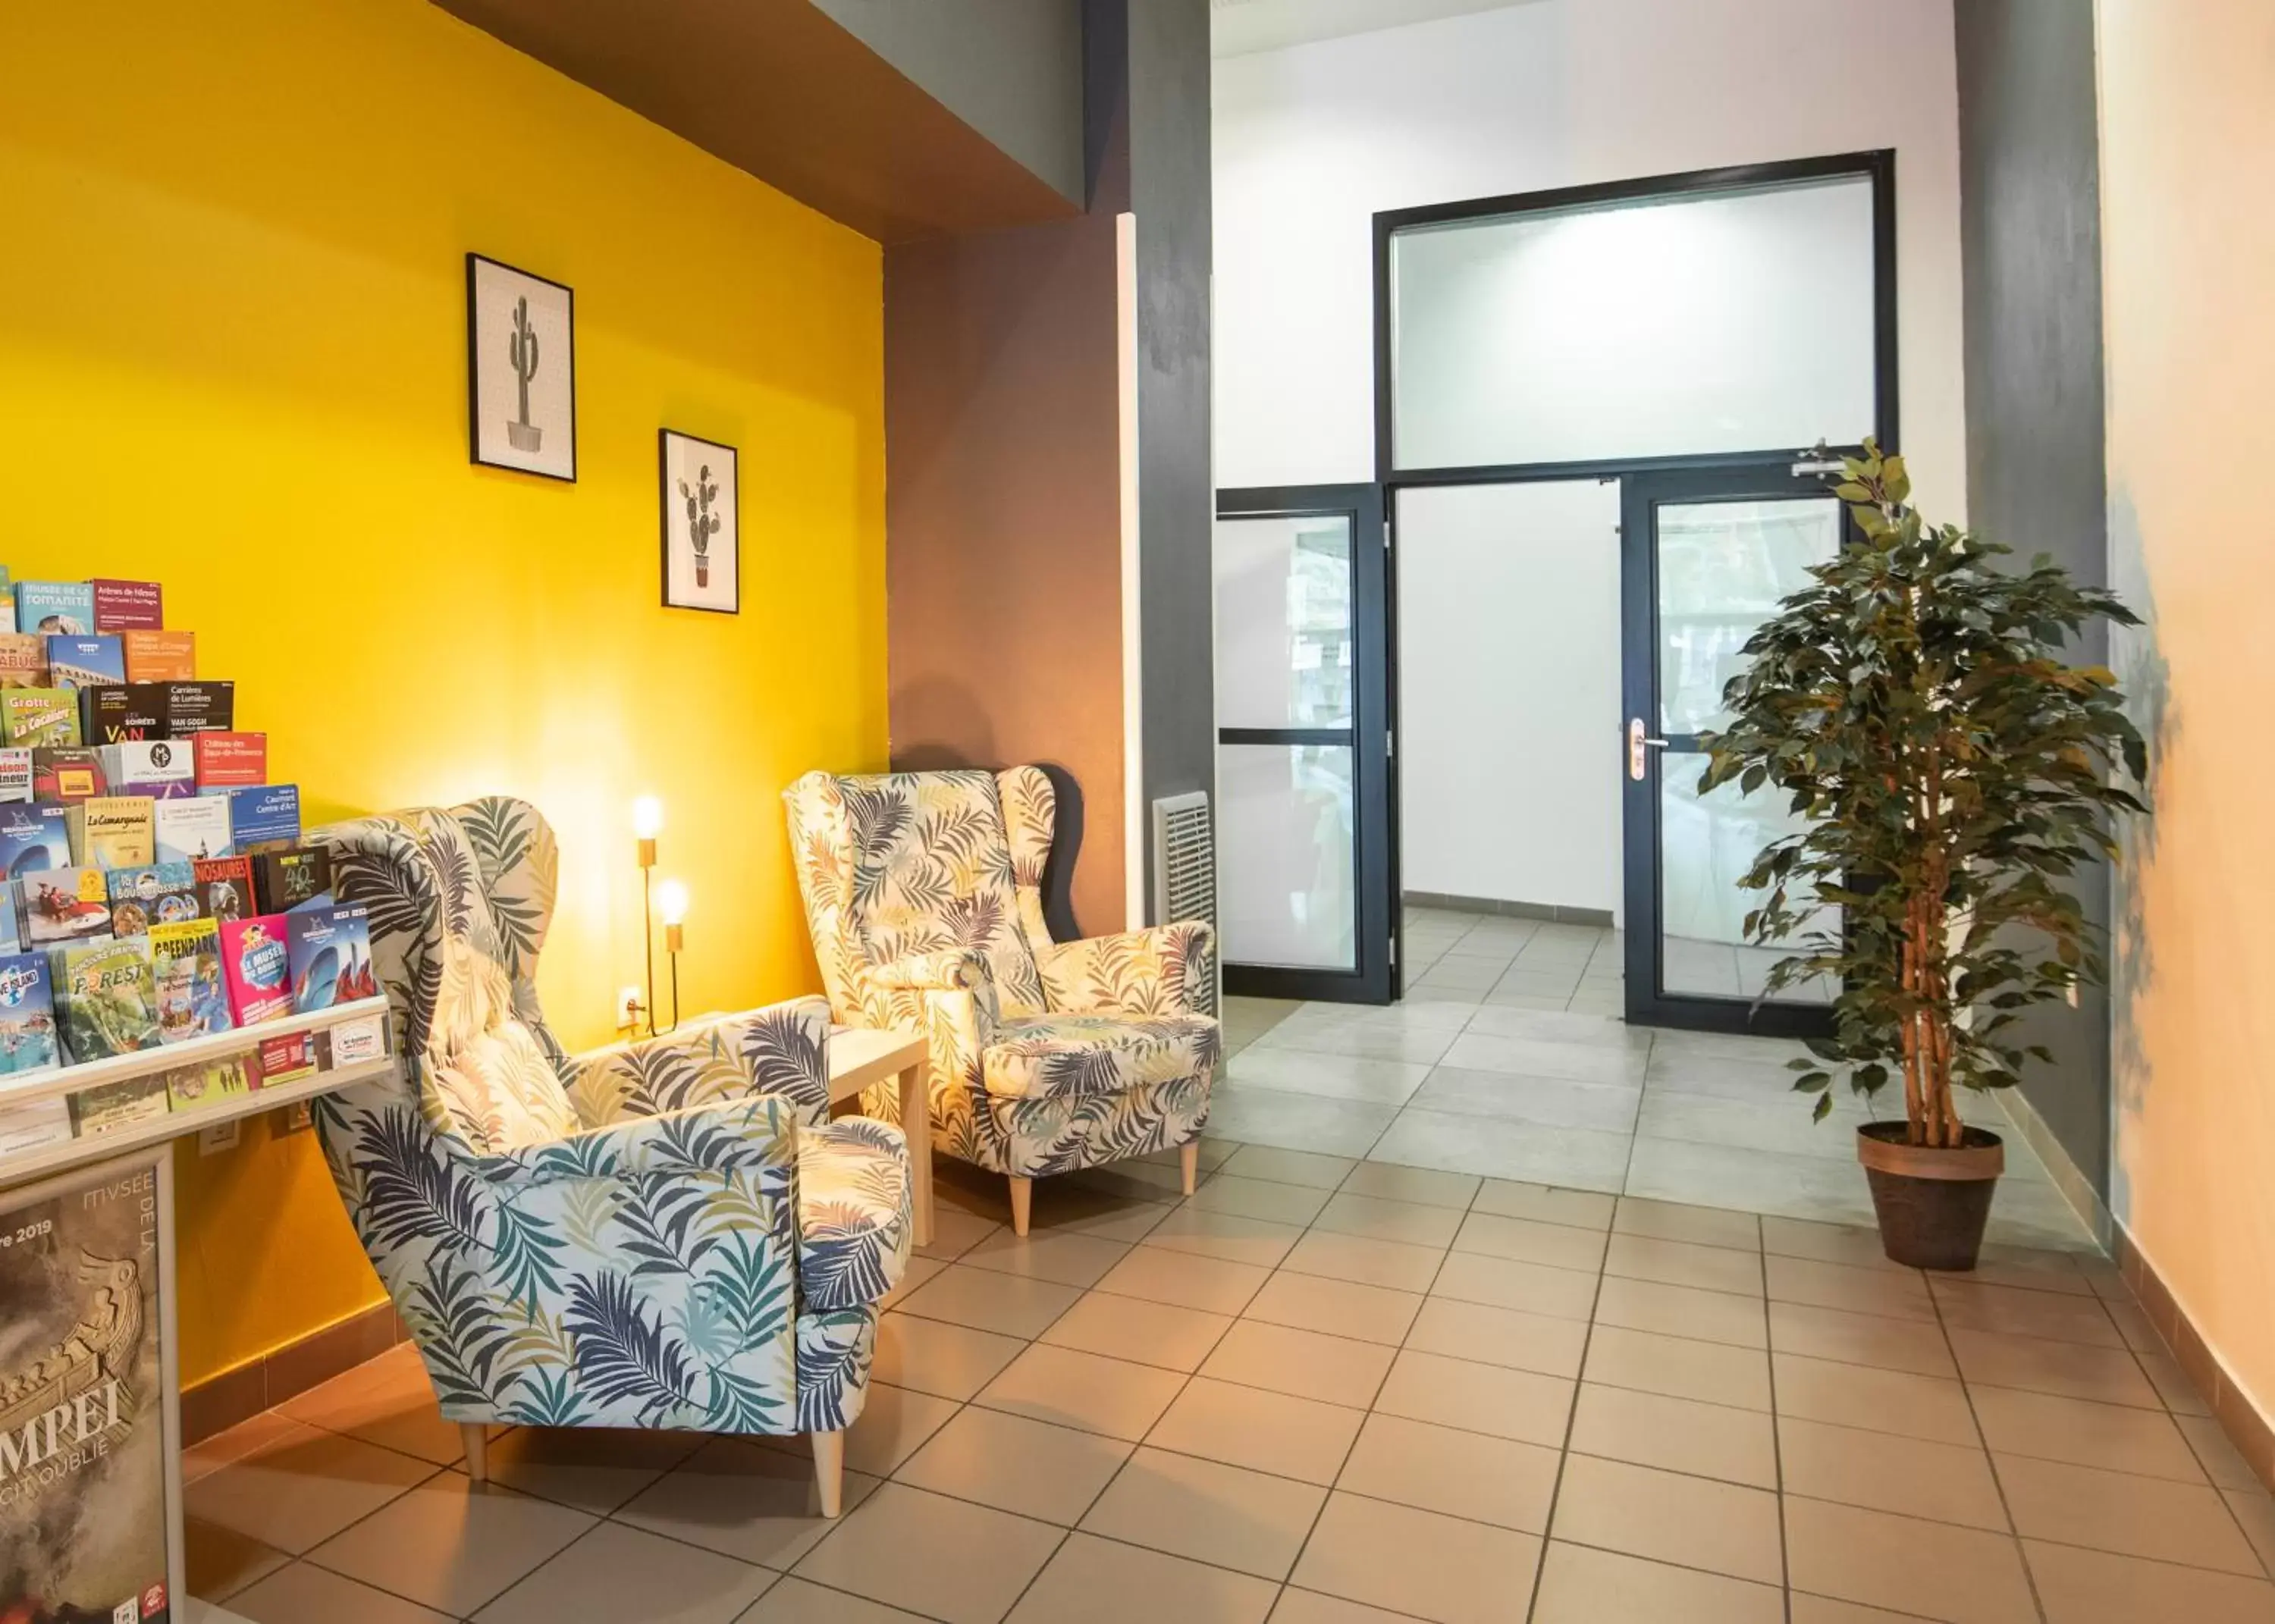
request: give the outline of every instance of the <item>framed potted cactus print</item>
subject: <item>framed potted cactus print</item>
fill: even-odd
[[[469,434],[472,462],[574,482],[577,473],[572,290],[471,252],[466,256],[469,361]]]
[[[731,614],[739,612],[737,452],[737,449],[666,428],[660,432],[660,480],[664,606]]]

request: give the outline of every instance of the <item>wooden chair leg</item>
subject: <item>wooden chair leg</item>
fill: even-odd
[[[826,1519],[835,1519],[842,1510],[842,1485],[844,1450],[844,1433],[840,1431],[812,1433],[811,1438],[820,1513]]]
[[[469,1477],[473,1484],[481,1484],[488,1480],[487,1455],[487,1424],[479,1423],[461,1423],[460,1426],[463,1447]]]
[[[1031,1178],[1013,1176],[1009,1179],[1013,1227],[1016,1236],[1025,1236],[1029,1233],[1032,1205],[1032,1182]]]
[[[1182,1190],[1185,1196],[1194,1195],[1197,1185],[1198,1142],[1197,1138],[1187,1142],[1179,1148],[1179,1160]]]

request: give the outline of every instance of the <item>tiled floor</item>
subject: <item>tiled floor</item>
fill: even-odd
[[[1590,926],[1410,908],[1407,917],[1408,999],[1387,1008],[1229,999],[1226,1019],[1230,1060],[1216,1095],[1210,1131],[1241,1142],[1818,1220],[1870,1224],[1872,1209],[1851,1131],[1867,1115],[1863,1103],[1841,1094],[1829,1120],[1813,1124],[1785,1064],[1803,1049],[1786,1040],[1627,1028],[1622,1022],[1621,935]],[[2040,1246],[2089,1248],[2090,1237],[2028,1146],[2007,1133],[2007,1166],[1991,1220],[1993,1240]],[[2005,1127],[1995,1101],[1961,1099],[1962,1115]]]
[[[2105,1262],[2074,1253],[1999,1249],[1973,1280],[1931,1281],[1885,1262],[1868,1231],[1260,1146],[1211,1143],[1198,1194],[1180,1201],[1172,1158],[1042,1184],[1029,1239],[1009,1235],[1000,1182],[944,1168],[938,1236],[885,1318],[867,1411],[850,1435],[845,1518],[817,1519],[800,1441],[510,1431],[491,1445],[498,1485],[473,1491],[406,1348],[191,1452],[192,1582],[213,1624],[869,1624],[1172,1620],[1174,1624],[1785,1623],[2275,1620],[2275,1505],[2232,1454]]]
[[[2001,1189],[1997,1226],[2065,1249],[1994,1245],[1972,1279],[1929,1279],[1886,1263],[1869,1229],[1815,1220],[1868,1215],[1842,1122],[1813,1130],[1785,1088],[1780,1045],[1628,1031],[1613,1017],[1609,933],[1444,916],[1417,918],[1410,940],[1437,950],[1407,1006],[1372,1011],[1240,1004],[1228,1013],[1233,1059],[1191,1199],[1179,1197],[1174,1154],[1039,1185],[1032,1236],[1009,1234],[1003,1182],[941,1161],[937,1234],[885,1315],[867,1409],[849,1437],[845,1517],[818,1519],[802,1440],[504,1430],[491,1444],[495,1484],[473,1490],[411,1351],[403,1348],[190,1452],[193,1624],[505,1624],[569,1619],[582,1624],[1841,1624],[2275,1620],[2275,1511],[2124,1292],[2029,1165]]]

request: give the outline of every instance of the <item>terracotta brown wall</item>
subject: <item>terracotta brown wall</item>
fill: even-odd
[[[1061,937],[1118,931],[1125,925],[1116,223],[1103,211],[1077,221],[890,247],[886,255],[888,653],[891,758],[898,770],[1035,762],[1053,769],[1062,799],[1054,925]]]

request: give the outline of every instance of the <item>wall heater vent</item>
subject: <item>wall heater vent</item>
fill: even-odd
[[[1160,923],[1197,920],[1216,925],[1216,862],[1209,796],[1203,790],[1154,800],[1153,804],[1153,919]],[[1210,988],[1211,1007],[1214,1008],[1216,987]],[[1221,940],[1218,955],[1221,971]]]

